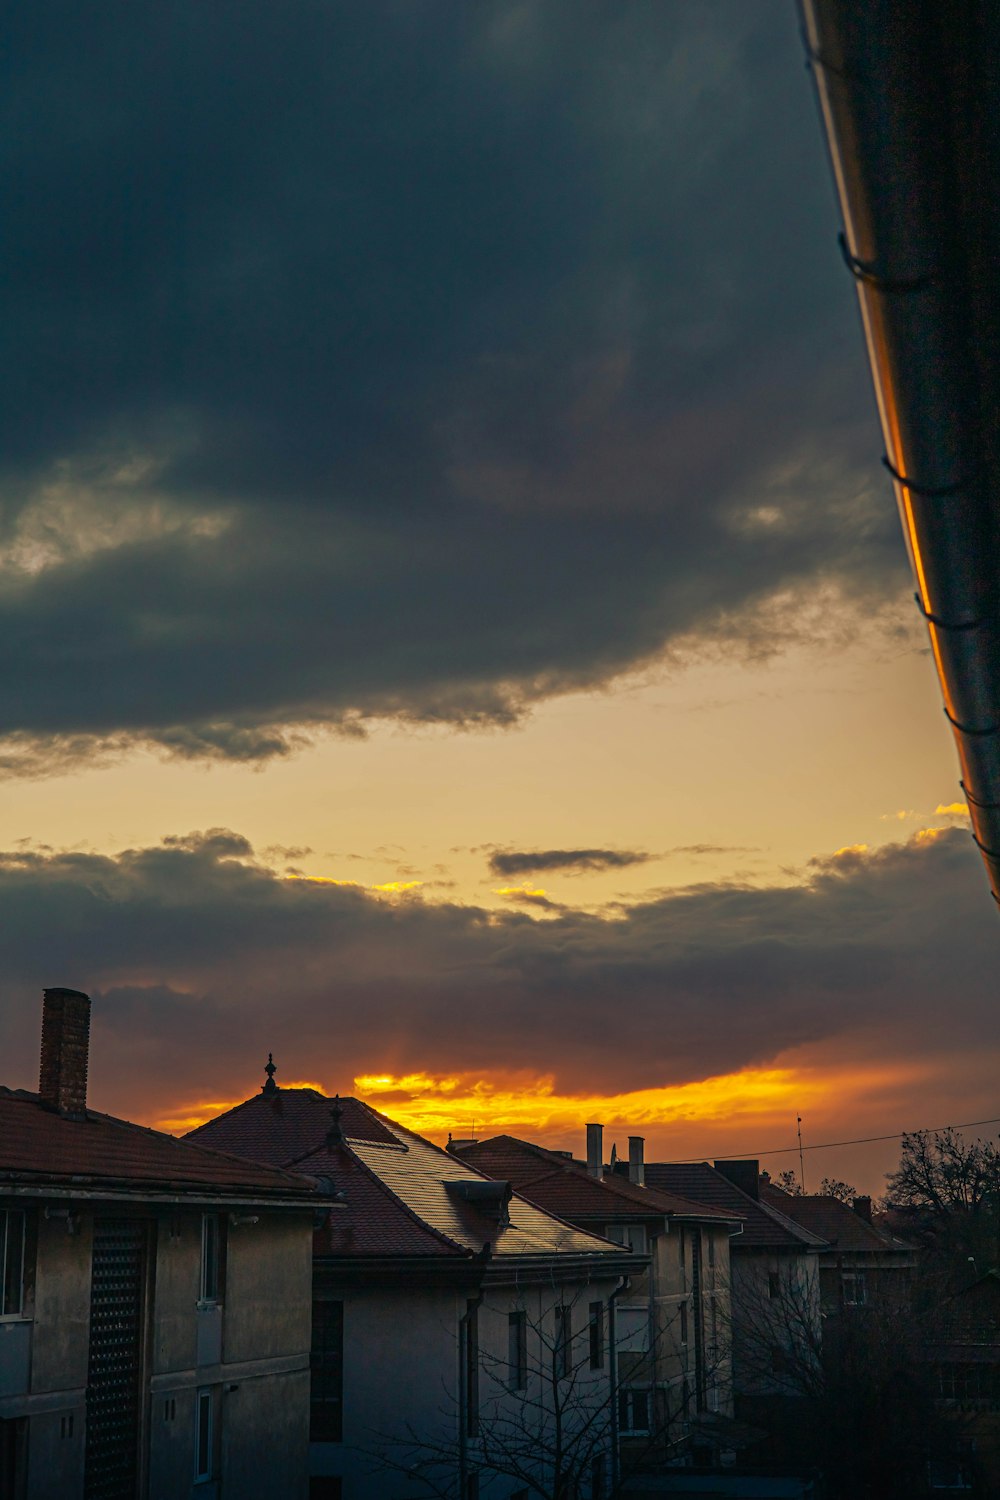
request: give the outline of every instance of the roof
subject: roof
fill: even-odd
[[[723,1225],[740,1220],[740,1216],[719,1208],[696,1203],[672,1192],[635,1184],[619,1174],[598,1178],[590,1174],[583,1163],[509,1135],[501,1135],[488,1140],[451,1147],[451,1154],[492,1176],[506,1178],[527,1198],[571,1221],[591,1220],[602,1223],[665,1217],[717,1222]]]
[[[829,1248],[842,1252],[880,1254],[897,1252],[904,1248],[889,1235],[866,1220],[847,1203],[829,1195],[791,1195],[771,1184],[760,1182],[761,1202],[777,1210],[788,1218],[822,1238]]]
[[[735,1186],[720,1172],[706,1163],[647,1163],[645,1167],[646,1180],[653,1187],[682,1194],[686,1197],[744,1218],[742,1233],[733,1242],[733,1249],[769,1249],[795,1251],[818,1250],[827,1244],[822,1237],[803,1227],[769,1204],[754,1199]]]
[[[61,1114],[44,1105],[37,1094],[0,1087],[0,1193],[7,1183],[19,1188],[53,1186],[85,1193],[96,1188],[154,1192],[200,1193],[210,1197],[306,1199],[315,1195],[299,1177],[261,1165],[251,1165],[239,1154],[230,1155],[88,1109],[82,1119]]]
[[[623,1248],[572,1226],[516,1193],[511,1196],[505,1214],[491,1214],[462,1197],[460,1183],[489,1181],[491,1176],[458,1159],[353,1097],[330,1098],[313,1089],[281,1089],[259,1094],[194,1130],[188,1139],[220,1145],[235,1153],[259,1158],[330,1181],[343,1198],[315,1243],[316,1254],[367,1257],[481,1257],[488,1245],[493,1261],[570,1254],[607,1266],[607,1274],[618,1274]]]

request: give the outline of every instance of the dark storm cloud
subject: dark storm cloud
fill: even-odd
[[[647,862],[652,855],[641,851],[623,851],[608,849],[576,849],[568,850],[511,851],[501,850],[491,853],[488,863],[491,872],[502,877],[534,872],[561,870],[573,872],[600,871],[626,867]]]
[[[388,0],[239,0],[101,9],[57,3],[21,9],[8,37],[0,185],[4,206],[0,388],[0,723],[12,737],[0,759],[7,772],[47,773],[85,751],[111,756],[136,739],[153,739],[175,756],[261,760],[289,752],[311,726],[357,732],[367,716],[501,725],[550,693],[602,683],[690,632],[753,638],[753,609],[770,595],[825,581],[859,595],[896,588],[901,557],[882,480],[851,290],[834,253],[835,214],[793,14],[783,3],[613,6],[594,0],[401,6]]]
[[[802,886],[761,888],[704,884],[600,916],[563,907],[536,919],[524,912],[376,898],[354,887],[281,878],[248,855],[240,835],[215,830],[112,856],[17,849],[0,858],[0,900],[6,917],[0,935],[0,1045],[6,1083],[31,1083],[36,1059],[39,989],[67,983],[95,994],[94,1097],[133,1110],[203,1090],[206,1099],[242,1069],[251,1078],[269,1047],[279,1054],[285,1077],[316,1077],[346,1089],[357,1071],[496,1071],[523,1068],[526,1036],[561,1088],[619,1090],[688,1080],[763,1063],[795,1045],[832,1041],[893,1060],[980,1049],[994,1017],[997,934],[972,841],[960,831],[817,862]]]

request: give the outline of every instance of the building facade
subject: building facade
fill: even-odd
[[[587,1162],[506,1135],[483,1141],[453,1142],[449,1149],[463,1160],[495,1175],[509,1178],[524,1196],[572,1223],[621,1244],[647,1260],[616,1300],[614,1323],[618,1383],[617,1418],[623,1460],[632,1466],[675,1460],[695,1449],[710,1447],[704,1414],[732,1414],[732,1367],[729,1334],[729,1237],[741,1227],[739,1216],[651,1188],[644,1182],[643,1139],[631,1137],[630,1160],[623,1175],[604,1168],[601,1126],[589,1125]]]
[[[214,1500],[307,1494],[312,1232],[319,1194],[305,1180],[206,1150],[87,1109],[86,1088],[90,1002],[82,992],[50,989],[45,992],[40,1092],[0,1089],[0,1492],[6,1500]]]
[[[270,1077],[259,1094],[193,1132],[189,1138],[314,1177],[335,1197],[314,1238],[314,1266],[311,1493],[313,1500],[409,1500],[441,1492],[472,1500],[518,1500],[526,1494],[595,1497],[610,1493],[616,1472],[614,1345],[609,1333],[618,1294],[646,1265],[645,1257],[555,1217],[513,1190],[509,1179],[483,1174],[354,1098],[330,1099],[312,1089],[280,1089]]]

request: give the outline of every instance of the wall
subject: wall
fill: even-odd
[[[242,1500],[303,1499],[307,1493],[312,1214],[258,1215],[258,1224],[233,1226],[228,1237],[221,1362],[200,1367],[196,1359],[202,1212],[182,1209],[174,1215],[138,1204],[122,1205],[121,1213],[150,1221],[148,1381],[148,1500],[214,1500],[218,1485],[193,1485],[196,1394],[209,1387],[216,1401],[218,1476],[226,1493]],[[93,1216],[84,1204],[74,1206],[76,1232],[68,1234],[66,1218],[46,1219],[41,1206],[33,1210],[34,1251],[24,1318],[9,1337],[12,1343],[30,1341],[30,1386],[0,1396],[0,1416],[28,1418],[27,1461],[29,1500],[80,1500],[83,1490]]]
[[[430,1494],[427,1485],[407,1476],[416,1464],[439,1476],[457,1474],[459,1459],[459,1322],[466,1309],[469,1291],[414,1287],[407,1291],[343,1289],[338,1300],[344,1302],[344,1441],[312,1445],[311,1472],[343,1477],[343,1500],[370,1500],[374,1495],[410,1500]],[[549,1361],[556,1303],[573,1305],[572,1383],[560,1382],[560,1397],[574,1413],[607,1412],[610,1388],[607,1350],[603,1370],[589,1370],[588,1303],[606,1301],[617,1282],[607,1280],[567,1287],[492,1287],[478,1312],[481,1423],[494,1434],[507,1423],[510,1450],[520,1450],[521,1463],[538,1463],[553,1403]],[[507,1390],[508,1314],[523,1309],[527,1316],[529,1385],[524,1394]],[[524,1487],[525,1480],[506,1477],[489,1484],[489,1500],[503,1500]],[[471,1436],[467,1445],[470,1470],[485,1462],[482,1441]],[[324,1295],[336,1296],[336,1284],[324,1282]]]

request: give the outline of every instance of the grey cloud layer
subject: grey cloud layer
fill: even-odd
[[[690,631],[742,631],[756,602],[823,577],[862,594],[896,589],[901,555],[882,482],[850,287],[836,264],[831,196],[793,18],[785,3],[609,6],[596,0],[422,6],[246,0],[97,11],[60,2],[21,11],[8,41],[15,66],[3,100],[3,319],[7,353],[0,355],[0,724],[15,737],[0,749],[0,769],[58,769],[96,737],[107,755],[146,735],[175,755],[264,759],[293,747],[297,725],[356,727],[368,715],[501,723],[543,695],[605,681]]]
[[[31,1083],[36,1068],[39,989],[63,982],[95,993],[94,1090],[106,1107],[149,1110],[149,1099],[213,1098],[233,1077],[253,1080],[268,1048],[278,1055],[286,1078],[307,1076],[347,1090],[356,1071],[521,1069],[526,1047],[563,1088],[619,1090],[703,1077],[766,1061],[797,1044],[829,1040],[871,1053],[890,1034],[894,1059],[981,1048],[995,1012],[996,930],[982,900],[978,855],[962,832],[814,864],[805,886],[766,889],[707,884],[647,901],[605,918],[563,907],[538,920],[518,910],[492,914],[470,906],[379,900],[356,889],[282,878],[253,859],[240,835],[216,830],[110,856],[17,850],[0,859],[0,900],[6,917],[0,935],[0,1046],[6,1082]]]
[[[526,851],[499,850],[492,853],[488,861],[490,870],[496,875],[508,876],[534,872],[561,870],[573,872],[597,871],[628,867],[648,861],[651,857],[647,852],[607,849],[575,849]]]

